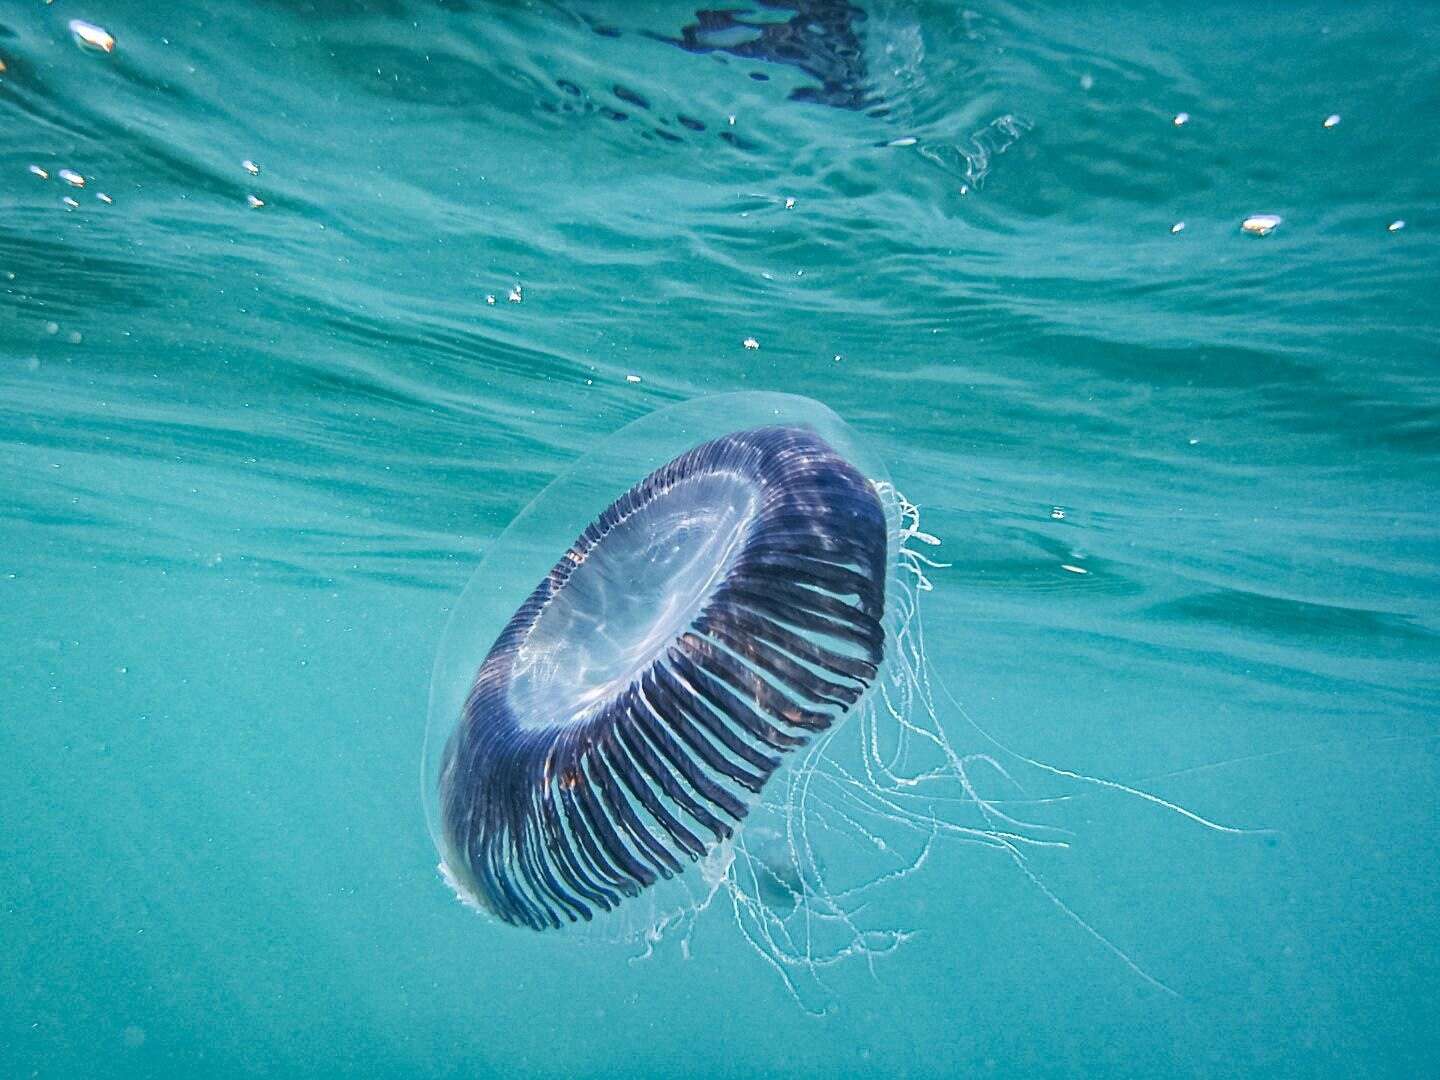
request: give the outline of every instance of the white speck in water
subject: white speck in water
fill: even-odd
[[[46,323],[44,328],[46,333],[50,335],[58,334],[59,328],[58,322],[51,321]]]
[[[43,180],[49,180],[49,173],[40,166],[32,164],[28,167],[28,171],[33,175]]]
[[[843,354],[834,354],[833,359],[834,362],[841,362],[843,358]]]
[[[910,136],[893,139],[886,146],[893,147],[908,147],[916,145],[918,141],[917,137]]]
[[[1079,81],[1080,88],[1084,91],[1088,91],[1092,89],[1095,81],[1093,75],[1087,73],[1082,75]]]
[[[96,195],[97,200],[108,205],[113,204],[113,198],[105,192],[97,192]]]
[[[522,286],[518,283],[510,288],[507,299],[511,303],[521,303],[523,299]]]
[[[252,176],[259,175],[261,168],[257,163],[250,159],[244,159],[241,164],[244,169]]]
[[[785,199],[784,206],[786,210],[794,209],[796,205],[796,199],[793,197],[786,197]]]
[[[1190,113],[1182,111],[1176,114],[1173,118],[1173,124],[1176,126],[1183,126],[1189,122],[1190,118]]]
[[[253,194],[248,194],[246,198],[247,204],[251,209],[256,209],[266,206],[265,202]]]
[[[1387,226],[1387,231],[1394,233],[1400,231],[1405,228],[1406,222],[1402,219],[1396,219]]]
[[[1186,226],[1184,221],[1179,221],[1172,225],[1170,232],[1173,235],[1183,232]]]
[[[727,117],[729,126],[735,126],[736,122],[736,116],[732,114]]]
[[[748,350],[758,350],[760,347],[758,340],[753,337],[747,337],[743,342],[743,347]]]
[[[85,179],[79,172],[66,168],[58,171],[57,175],[67,183],[76,188],[83,188],[86,183]]]
[[[1198,445],[1200,441],[1198,438],[1193,437],[1188,439],[1188,445],[1193,446]]]
[[[497,301],[495,294],[487,294],[485,298],[486,303],[491,306],[495,305]]]
[[[1247,216],[1241,224],[1242,230],[1248,234],[1258,236],[1266,236],[1282,223],[1282,219],[1279,215],[1265,214]]]
[[[1338,114],[1330,114],[1323,122],[1323,127],[1327,129],[1337,126],[1341,121],[1341,116]]]
[[[69,22],[68,26],[76,43],[83,48],[90,50],[111,53],[116,44],[113,36],[101,27],[80,19],[74,19]]]
[[[1089,573],[1088,570],[1072,564],[1061,564],[1061,569],[1074,574],[1081,575],[1085,575]]]
[[[625,379],[628,384],[638,384],[642,382],[640,375],[630,374],[626,374]]]
[[[1066,517],[1066,512],[1064,508],[1059,506],[1053,506],[1050,512],[1050,517],[1054,520],[1064,520]]]
[[[62,202],[68,209],[73,210],[78,208],[79,204],[76,200],[69,196],[65,196],[62,200]]]

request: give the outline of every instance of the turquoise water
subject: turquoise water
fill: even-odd
[[[671,47],[696,10],[683,4],[346,2],[193,4],[8,0],[0,9],[0,718],[0,1076],[516,1076],[1416,1076],[1435,1067],[1440,913],[1436,470],[1440,462],[1440,19],[1410,5],[873,5],[861,27],[870,110],[790,99],[814,79],[794,66]],[[1072,844],[1031,858],[1044,885],[1169,995],[1082,928],[1004,857],[945,845],[894,899],[915,939],[892,957],[833,970],[829,1015],[806,1017],[718,909],[701,921],[687,956],[664,944],[646,961],[492,925],[459,906],[437,877],[417,787],[430,669],[451,607],[487,547],[545,484],[622,424],[669,403],[727,390],[779,390],[819,398],[857,428],[946,543],[927,610],[930,662],[979,724],[1019,752],[1062,768],[1130,783],[1252,835],[1220,834],[1134,796],[1031,772],[1023,781]],[[114,35],[113,53],[80,49],[66,26],[81,17]],[[1254,213],[1284,219],[1268,236],[1241,232]]]

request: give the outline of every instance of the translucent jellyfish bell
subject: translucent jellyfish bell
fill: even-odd
[[[972,772],[1010,779],[994,756],[957,753],[940,719],[926,662],[919,605],[938,540],[921,529],[919,511],[892,486],[883,466],[838,416],[816,401],[789,395],[749,392],[698,399],[643,417],[599,444],[537,497],[492,545],[453,611],[433,672],[422,784],[441,874],[463,902],[508,924],[564,934],[592,925],[646,947],[672,934],[687,948],[697,918],[712,907],[730,910],[743,937],[808,1008],[827,968],[850,958],[889,953],[910,936],[882,899],[923,866],[937,838],[959,839],[998,850],[1088,930],[1026,867],[1027,847],[1066,845],[1044,826],[1021,821],[977,789]],[[1057,776],[1088,779],[1020,758]]]
[[[546,488],[493,545],[454,610],[434,669],[424,786],[431,831],[452,875],[471,877],[452,841],[459,817],[448,819],[438,797],[451,768],[450,792],[463,803],[465,786],[454,772],[465,739],[503,728],[516,756],[569,738],[590,723],[594,740],[605,737],[605,711],[632,694],[650,706],[632,726],[647,736],[630,747],[632,759],[664,754],[669,738],[677,739],[708,768],[689,776],[683,761],[647,775],[652,785],[672,777],[685,782],[670,798],[684,798],[717,771],[728,784],[712,793],[726,810],[745,810],[785,753],[806,744],[862,698],[883,659],[885,594],[892,561],[888,548],[897,510],[883,467],[835,414],[817,402],[788,395],[750,393],[701,399],[646,416],[592,449],[579,464]],[[629,804],[605,804],[607,819],[578,811],[585,830],[553,834],[586,849],[628,824]],[[540,913],[524,903],[509,907],[499,886],[473,898],[509,921],[527,922]],[[487,677],[488,707],[477,698],[477,672]],[[672,697],[705,691],[704,707]],[[607,872],[630,852],[604,852]],[[679,715],[650,730],[669,704]],[[575,777],[539,776],[539,781],[571,784]],[[638,828],[625,837],[648,848]]]

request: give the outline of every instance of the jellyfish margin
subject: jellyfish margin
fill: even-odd
[[[922,524],[920,507],[895,488],[884,465],[843,420],[823,404],[797,395],[747,391],[692,399],[641,416],[598,443],[531,501],[486,551],[450,616],[434,666],[421,772],[422,798],[442,877],[465,905],[486,912],[447,852],[438,797],[445,750],[479,667],[500,631],[553,568],[557,558],[621,493],[698,445],[745,429],[781,425],[811,429],[863,475],[883,508],[887,532],[883,659],[868,690],[831,725],[781,761],[728,837],[707,844],[691,865],[562,934],[627,946],[632,961],[648,958],[662,942],[675,941],[686,958],[702,914],[727,907],[741,940],[774,972],[802,1011],[824,1016],[837,997],[827,975],[844,964],[864,963],[871,971],[920,932],[885,913],[885,901],[925,868],[940,843],[956,842],[983,848],[1008,860],[1050,904],[1145,983],[1167,994],[1175,993],[1063,900],[1030,864],[1031,851],[1069,848],[1071,835],[1058,825],[1028,820],[1022,807],[1068,802],[1073,793],[1031,798],[1020,789],[1006,763],[1152,803],[1207,829],[1236,835],[1263,832],[1220,824],[1139,787],[1050,765],[1008,748],[973,720],[929,666],[921,599],[934,590],[932,575],[949,565],[936,557],[942,541]],[[952,712],[983,749],[960,751],[941,717]],[[1006,798],[988,795],[986,783],[1011,789]]]

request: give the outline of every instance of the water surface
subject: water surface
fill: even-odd
[[[1440,404],[1440,19],[1411,5],[872,5],[862,24],[865,108],[799,100],[815,78],[795,66],[672,46],[696,10],[681,3],[16,3],[0,12],[0,836],[0,1073],[18,1076],[586,1075],[1413,1076],[1434,1065],[1440,880],[1436,855]],[[1062,809],[1073,846],[1034,863],[1049,888],[1177,998],[1138,978],[1003,859],[950,846],[898,898],[916,942],[885,962],[836,971],[832,1015],[806,1019],[722,917],[704,921],[687,958],[667,948],[643,964],[486,924],[461,908],[438,880],[416,789],[429,671],[449,607],[487,546],[545,483],[623,423],[674,401],[745,388],[818,397],[871,440],[954,560],[930,600],[930,660],[974,717],[1008,744],[1047,763],[1136,783],[1217,820],[1274,834],[1222,836],[1144,802],[1092,788]],[[80,17],[106,28],[115,51],[82,51],[66,26]],[[1262,212],[1284,219],[1268,237],[1245,236],[1240,221]]]

